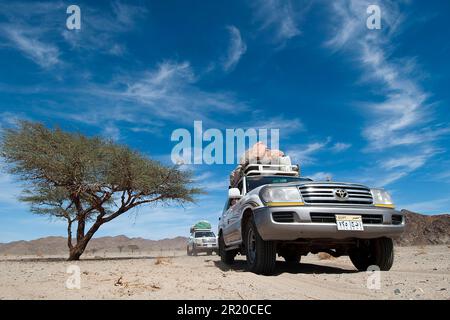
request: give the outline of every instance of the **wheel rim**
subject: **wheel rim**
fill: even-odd
[[[255,260],[256,256],[256,241],[255,234],[252,228],[251,227],[248,231],[247,240],[247,257],[249,261],[250,264],[253,264]]]

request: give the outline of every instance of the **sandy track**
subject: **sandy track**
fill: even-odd
[[[218,256],[201,256],[195,257],[179,256],[160,259],[153,257],[114,257],[103,259],[88,259],[75,263],[81,270],[81,289],[67,289],[65,282],[70,275],[66,273],[67,267],[72,264],[59,258],[46,258],[33,259],[21,257],[3,257],[0,261],[0,299],[7,299],[450,299],[450,248],[446,246],[429,246],[425,247],[402,247],[396,249],[396,259],[393,269],[388,272],[381,272],[381,290],[368,290],[367,285],[368,274],[364,272],[356,272],[347,257],[320,261],[317,255],[310,255],[302,258],[302,263],[297,266],[289,266],[281,260],[277,262],[277,273],[273,276],[259,276],[246,271],[244,261],[241,256],[231,268],[223,265]]]

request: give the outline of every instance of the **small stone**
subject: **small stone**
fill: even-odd
[[[401,293],[400,288],[399,290],[398,288],[394,290],[394,293],[397,295]]]
[[[446,288],[442,288],[438,291],[446,291],[447,289]]]

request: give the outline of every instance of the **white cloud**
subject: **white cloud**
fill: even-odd
[[[367,151],[381,154],[380,169],[387,169],[383,183],[389,184],[409,174],[426,164],[428,159],[434,156],[433,143],[441,136],[449,132],[447,128],[432,126],[433,118],[429,101],[431,94],[421,86],[418,75],[420,71],[414,59],[407,57],[393,59],[391,53],[395,49],[394,38],[399,31],[400,22],[405,18],[400,11],[396,2],[386,0],[379,2],[382,16],[382,30],[370,30],[366,28],[367,8],[372,3],[368,1],[347,0],[349,1],[334,1],[331,6],[333,29],[332,35],[326,43],[327,47],[334,51],[341,51],[349,54],[359,65],[363,73],[362,80],[366,83],[372,84],[381,98],[381,102],[367,102],[361,104],[365,112],[369,115],[367,125],[363,128],[362,135],[368,140]],[[394,159],[385,159],[386,149],[391,156],[394,152],[402,155]]]
[[[332,152],[336,152],[336,153],[345,151],[351,147],[351,144],[347,143],[337,142],[330,148]]]
[[[313,164],[315,161],[314,154],[324,150],[330,142],[330,139],[328,139],[324,142],[315,142],[304,145],[300,145],[294,146],[289,147],[286,154],[289,155],[294,162],[297,162],[303,165],[308,164]]]
[[[297,118],[287,118],[282,115],[278,115],[276,116],[265,116],[265,120],[252,119],[251,122],[243,125],[244,128],[266,129],[270,130],[271,129],[280,129],[280,137],[294,133],[294,132],[305,131],[305,126],[301,120]]]
[[[253,3],[254,14],[256,22],[260,24],[260,30],[270,30],[273,34],[273,38],[275,42],[283,42],[301,34],[301,32],[298,26],[298,12],[294,11],[293,3],[289,0],[285,1],[277,0],[261,0]]]
[[[37,64],[44,68],[49,68],[59,64],[61,64],[59,48],[49,42],[45,42],[41,40],[34,30],[29,28],[12,25],[0,25],[0,30],[4,37],[9,41],[10,45],[14,46],[28,58]]]
[[[228,50],[227,55],[223,63],[223,67],[225,71],[230,71],[234,69],[243,55],[246,53],[247,47],[241,36],[239,29],[234,26],[228,26],[227,28],[230,34],[230,44]]]
[[[82,21],[81,30],[67,30],[65,23],[65,10],[68,6],[61,1],[51,2],[27,2],[16,1],[0,3],[0,17],[4,21],[0,26],[0,37],[6,45],[14,48],[41,67],[47,69],[64,64],[61,47],[65,44],[69,44],[74,49],[80,49],[115,55],[123,55],[126,51],[125,45],[117,43],[116,36],[132,30],[139,18],[145,15],[146,11],[144,7],[129,5],[116,1],[112,3],[110,10],[97,11],[89,6],[82,6],[81,11]]]
[[[332,180],[333,176],[331,173],[327,172],[319,172],[309,175],[307,175],[305,176],[315,181],[325,181]]]
[[[61,117],[69,118],[94,125],[99,122],[112,121],[123,121],[134,124],[151,123],[156,119],[169,120],[177,123],[193,125],[193,121],[201,119],[213,126],[223,127],[223,121],[213,120],[212,114],[222,114],[235,115],[248,109],[247,105],[235,98],[232,93],[219,91],[213,92],[200,89],[197,85],[198,78],[194,72],[189,62],[163,61],[152,70],[132,75],[131,74],[119,76],[107,86],[90,85],[78,91],[86,100],[88,112],[82,112],[78,109],[75,114],[66,112],[52,113]]]

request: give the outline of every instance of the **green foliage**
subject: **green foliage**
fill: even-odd
[[[51,130],[40,124],[28,122],[20,122],[17,128],[4,130],[0,148],[1,155],[8,165],[9,171],[27,182],[28,188],[21,199],[31,204],[33,212],[65,218],[69,220],[94,219],[100,223],[106,222],[139,205],[148,203],[193,202],[195,195],[201,193],[199,189],[191,187],[192,181],[190,172],[182,171],[175,167],[167,167],[128,148],[100,138],[91,138],[75,133],[70,133],[57,129]]]

